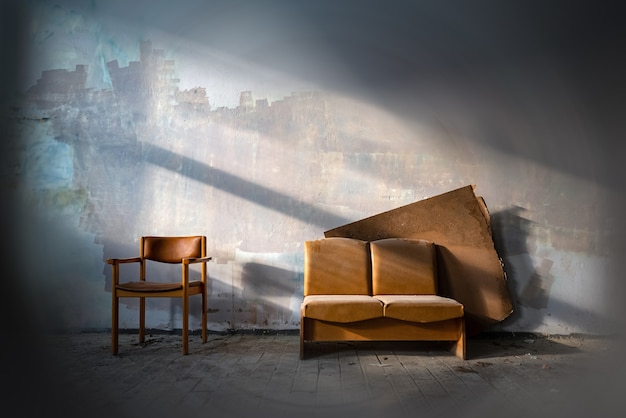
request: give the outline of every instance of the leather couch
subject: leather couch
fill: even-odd
[[[310,342],[351,341],[451,341],[451,352],[461,359],[465,359],[465,333],[464,306],[458,301],[437,294],[437,282],[436,249],[434,243],[423,239],[397,238],[387,238],[369,242],[353,238],[329,237],[305,242],[304,253],[304,296],[301,304],[300,357],[305,358],[306,344]]]

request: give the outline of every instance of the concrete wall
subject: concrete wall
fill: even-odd
[[[610,8],[568,6],[566,14],[556,3],[531,5],[496,2],[348,2],[62,1],[6,2],[6,47],[3,107],[3,190],[11,249],[11,270],[20,273],[11,310],[27,305],[37,325],[62,330],[110,328],[110,274],[105,258],[137,255],[139,235],[207,234],[210,254],[209,319],[211,329],[298,329],[302,292],[302,241],[321,238],[325,230],[473,183],[491,211],[495,244],[504,262],[516,310],[499,329],[560,334],[579,333],[608,334],[620,329],[622,282],[617,280],[623,204],[623,142],[614,142],[624,127],[616,110],[621,104],[623,65],[617,57],[623,35]],[[180,306],[173,301],[148,303],[147,326],[162,329],[180,328]],[[121,327],[137,327],[137,304],[130,301],[121,305]],[[199,327],[199,305],[192,306],[192,327]]]

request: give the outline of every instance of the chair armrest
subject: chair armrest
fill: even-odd
[[[133,263],[142,261],[140,257],[133,257],[131,258],[116,258],[108,259],[106,260],[107,264],[115,265],[116,264]]]
[[[193,264],[211,261],[212,257],[200,257],[198,258],[183,258],[182,261],[183,264]]]

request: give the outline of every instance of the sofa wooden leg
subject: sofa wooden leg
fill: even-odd
[[[451,351],[452,351],[455,356],[462,360],[465,360],[466,358],[465,350],[464,345],[462,342],[458,341],[456,342],[455,342]]]
[[[452,351],[459,359],[464,360],[466,359],[466,343],[465,326],[465,321],[461,319],[459,327],[460,327],[458,340],[453,344]]]
[[[304,319],[305,318],[301,317],[300,326],[300,359],[303,360],[304,358]]]

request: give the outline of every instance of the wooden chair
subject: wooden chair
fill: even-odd
[[[201,295],[202,301],[202,343],[207,342],[207,306],[206,283],[207,278],[206,263],[212,258],[206,256],[206,236],[186,236],[171,237],[142,236],[140,240],[139,257],[106,259],[112,267],[112,352],[115,356],[118,352],[119,314],[119,297],[138,297],[140,301],[139,310],[139,342],[145,342],[145,299],[152,297],[182,298],[182,348],[183,354],[188,354],[189,303],[189,297],[193,295]],[[148,259],[159,263],[182,264],[182,275],[180,280],[166,282],[146,280],[146,268]],[[120,283],[120,265],[129,263],[139,263],[139,281],[133,281]],[[201,279],[191,281],[189,275],[189,265],[201,263]]]

